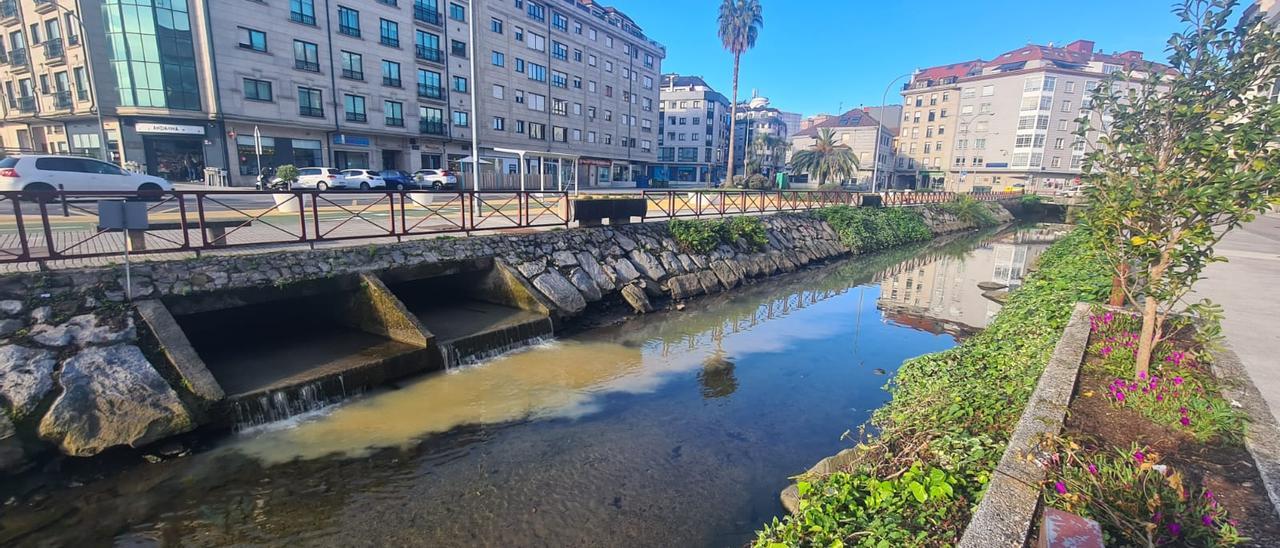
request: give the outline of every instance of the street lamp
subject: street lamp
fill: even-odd
[[[103,121],[101,96],[97,92],[96,76],[94,74],[94,64],[90,56],[92,51],[88,42],[88,34],[85,29],[83,22],[78,13],[63,6],[56,0],[47,0],[53,5],[67,14],[70,18],[74,19],[78,28],[82,49],[85,53],[86,71],[90,95],[93,99],[93,103],[98,125],[99,147],[99,152],[103,161],[110,162],[107,146],[105,127]]]
[[[883,120],[885,109],[885,104],[887,100],[887,95],[891,88],[901,79],[912,77],[917,71],[899,76],[892,80],[886,87],[882,97],[879,114],[876,118],[878,122],[873,155],[873,163],[872,192],[877,192],[879,159],[879,151],[881,140],[881,134],[883,130]]]

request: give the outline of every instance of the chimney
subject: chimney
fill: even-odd
[[[1085,40],[1077,40],[1068,44],[1064,49],[1071,51],[1088,54],[1092,54],[1095,44],[1093,41]]]

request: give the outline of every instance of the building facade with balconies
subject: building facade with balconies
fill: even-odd
[[[823,130],[832,131],[836,145],[848,146],[858,163],[858,169],[854,178],[847,181],[826,181],[830,183],[851,183],[862,189],[872,189],[873,176],[878,177],[878,182],[873,186],[878,190],[889,188],[892,180],[894,163],[893,142],[895,133],[892,125],[883,123],[872,115],[872,108],[857,108],[836,116],[824,116],[813,120],[807,127],[791,137],[788,163],[796,153],[813,147]],[[897,108],[884,108],[883,112],[896,116]],[[817,179],[811,178],[810,183],[817,183]]]
[[[754,96],[748,100],[738,104],[734,142],[735,176],[742,175],[753,168],[767,178],[786,168],[787,148],[790,139],[789,126],[782,111],[771,106],[767,97]]]
[[[666,74],[662,76],[658,124],[658,161],[650,166],[649,175],[657,181],[709,183],[723,179],[727,168],[728,143],[730,136],[730,100],[712,88],[701,77]]]

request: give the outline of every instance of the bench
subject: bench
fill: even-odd
[[[205,221],[203,225],[210,247],[224,247],[226,243],[226,231],[228,227],[234,228],[245,226],[249,226],[253,223],[248,220],[236,220],[234,221]],[[161,222],[159,223],[149,223],[147,230],[131,230],[127,232],[126,246],[129,251],[142,251],[146,249],[145,235],[148,230],[180,230],[184,228],[182,224],[177,222]],[[188,223],[185,228],[190,229],[200,228],[198,223]],[[115,229],[108,230],[98,227],[99,231],[119,232]]]

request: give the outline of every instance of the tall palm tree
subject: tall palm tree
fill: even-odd
[[[732,185],[734,174],[734,163],[736,128],[736,120],[740,58],[743,53],[754,46],[759,33],[763,26],[762,10],[759,0],[723,0],[718,15],[719,35],[725,48],[733,54],[734,58],[731,111],[731,131],[729,143],[727,182]]]
[[[840,181],[856,176],[859,166],[858,160],[849,146],[837,143],[834,132],[830,129],[821,129],[815,142],[810,148],[796,152],[793,156],[791,163],[794,170],[806,172],[811,176],[817,176],[820,184],[825,184],[829,176]]]

